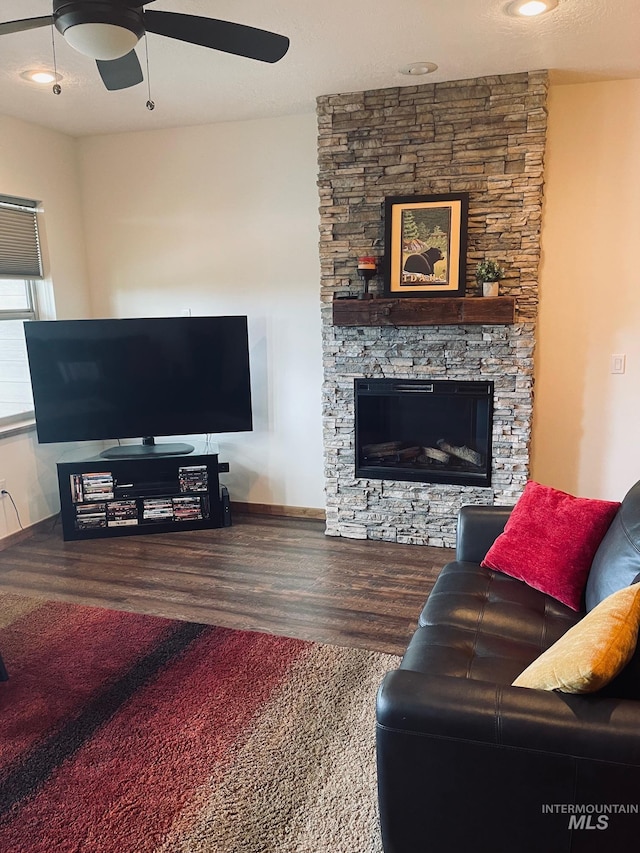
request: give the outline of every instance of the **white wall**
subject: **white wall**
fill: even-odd
[[[543,259],[540,281],[540,298],[531,476],[540,481],[582,496],[618,499],[640,478],[640,270],[638,260],[640,218],[640,79],[593,84],[556,86],[550,90],[545,199],[542,238]],[[628,366],[624,375],[610,374],[610,356],[625,352]]]
[[[49,280],[43,284],[47,291],[53,285],[57,316],[67,318],[87,316],[89,309],[76,141],[65,135],[11,118],[0,116],[0,193],[28,198],[41,201],[44,214],[45,272]],[[16,503],[24,527],[57,512],[59,507],[55,463],[62,451],[61,445],[38,445],[34,431],[25,434],[0,436],[0,479],[6,480],[6,486]],[[9,500],[5,497],[0,502],[0,538],[18,530],[16,515]]]
[[[324,508],[320,399],[322,378],[320,337],[316,115],[291,117],[97,137],[79,140],[93,316],[171,316],[190,309],[193,315],[248,314],[254,411],[254,432],[246,434],[228,434],[217,437],[222,460],[231,463],[231,473],[222,477],[235,501]]]

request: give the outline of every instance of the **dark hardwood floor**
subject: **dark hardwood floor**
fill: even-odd
[[[299,638],[401,654],[414,629],[418,616],[440,568],[453,554],[447,549],[326,537],[322,520],[235,514],[233,527],[215,530],[137,536],[64,543],[60,526],[51,525],[0,552],[0,591],[132,611],[235,628],[258,630]]]

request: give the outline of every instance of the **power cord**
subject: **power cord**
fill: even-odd
[[[24,530],[19,514],[17,507],[13,498],[10,492],[5,489],[0,490],[0,495],[3,496],[5,495],[9,497],[14,509],[20,529]]]

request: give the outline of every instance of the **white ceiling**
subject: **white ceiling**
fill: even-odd
[[[77,136],[256,118],[313,111],[317,95],[453,80],[547,68],[559,83],[640,77],[640,0],[560,0],[557,9],[537,19],[516,19],[505,14],[506,0],[278,0],[156,0],[152,9],[203,15],[238,22],[288,35],[292,43],[284,59],[273,65],[234,56],[150,34],[148,38],[151,93],[157,107],[152,113],[146,109],[147,83],[119,92],[106,92],[93,61],[73,51],[56,32],[57,68],[63,76],[61,95],[55,97],[50,86],[39,87],[20,78],[20,72],[30,68],[53,67],[50,27],[0,37],[0,112]],[[51,13],[51,0],[1,0],[0,21],[40,16]],[[432,61],[439,66],[435,73],[420,78],[403,76],[398,69],[415,61]],[[144,39],[136,49],[143,69],[146,65]]]

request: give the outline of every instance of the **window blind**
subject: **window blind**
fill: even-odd
[[[42,265],[37,218],[37,202],[23,199],[0,195],[0,277],[9,278],[36,279],[42,278]]]

